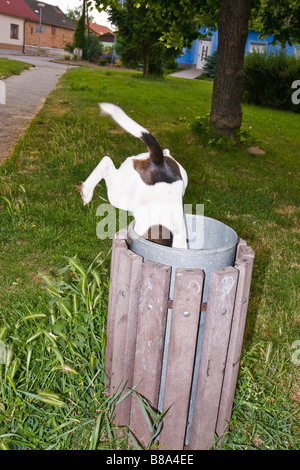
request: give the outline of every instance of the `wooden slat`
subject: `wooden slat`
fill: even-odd
[[[115,261],[114,269],[118,271],[118,280],[116,288],[116,293],[114,301],[114,332],[111,373],[111,382],[110,391],[112,395],[123,387],[131,388],[133,379],[133,367],[135,355],[135,348],[139,294],[139,288],[143,258],[129,250],[122,250],[118,253],[118,257]],[[128,426],[129,422],[131,401],[131,395],[118,405],[115,410],[114,424],[119,425]]]
[[[223,385],[218,418],[216,429],[217,436],[222,436],[227,430],[231,415],[239,366],[247,312],[254,256],[253,250],[245,245],[239,249],[239,259],[237,259],[235,266],[239,271],[239,276],[234,313],[233,318],[229,345]],[[222,438],[219,443],[222,442]]]
[[[171,268],[151,261],[146,261],[142,267],[142,277],[140,289],[136,348],[134,369],[133,386],[139,385],[136,390],[150,402],[154,409],[157,409],[160,382],[167,312],[167,308]],[[150,439],[150,431],[137,399],[133,397],[131,410],[130,425],[130,429],[135,436],[142,442],[147,444]]]
[[[238,260],[239,259],[241,254],[241,250],[247,245],[246,241],[240,238],[239,239],[236,252],[236,260]]]
[[[106,383],[109,387],[111,377],[112,359],[113,346],[114,342],[114,332],[115,318],[116,312],[115,305],[118,288],[119,276],[118,263],[116,264],[116,260],[118,260],[120,252],[128,250],[128,246],[124,238],[114,237],[112,244],[112,250],[111,261],[110,278],[109,293],[108,306],[107,329],[107,338],[105,354],[105,359]]]
[[[126,241],[129,245],[129,239],[128,228],[123,228],[114,234],[114,239],[122,239]]]
[[[175,277],[173,305],[168,355],[167,366],[164,401],[164,410],[168,409],[163,421],[163,427],[159,437],[159,443],[162,445],[161,450],[178,450],[183,449],[185,436],[191,386],[198,329],[204,275],[202,270],[194,269],[177,269]]]
[[[203,339],[194,412],[192,423],[191,434],[188,448],[192,450],[205,450],[210,448],[213,442],[217,418],[227,353],[238,277],[238,270],[232,267],[228,267],[221,269],[216,269],[211,272]]]

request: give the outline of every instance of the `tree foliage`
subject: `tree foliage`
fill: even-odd
[[[69,19],[75,23],[79,20],[82,14],[82,8],[83,7],[79,6],[72,9],[68,7],[67,10],[66,15]]]
[[[84,4],[84,8],[83,6],[82,14],[79,19],[76,26],[76,29],[73,36],[73,42],[74,46],[83,50],[83,57],[84,57],[86,53],[87,43],[85,33],[85,1]]]
[[[261,0],[256,2],[256,6],[253,10],[253,14],[250,24],[253,28],[260,32],[262,37],[268,35],[273,35],[273,44],[279,43],[284,46],[287,41],[290,45],[294,43],[295,44],[300,42],[300,0],[269,0],[265,1]]]
[[[155,22],[161,26],[159,41],[166,47],[176,45],[176,47],[190,47],[195,39],[199,39],[211,34],[208,29],[203,35],[202,27],[211,28],[218,28],[219,36],[218,52],[212,99],[211,116],[210,126],[219,134],[232,138],[240,127],[242,122],[241,93],[245,45],[249,26],[261,33],[261,37],[268,35],[273,35],[273,43],[279,43],[284,46],[288,43],[300,43],[300,0],[173,0],[148,0],[146,4],[147,9],[151,10]],[[93,0],[99,10],[122,9],[122,5],[131,3],[137,8],[143,3],[132,0],[123,0],[122,4],[117,0]],[[140,42],[144,33],[140,32]]]
[[[72,9],[68,7],[67,10],[66,15],[69,19],[75,23],[79,20],[82,14],[82,8],[79,4],[79,6]],[[95,22],[95,18],[93,16],[89,14],[89,21],[91,22]]]
[[[68,12],[70,18],[75,18],[75,22],[77,20],[76,29],[73,36],[73,44],[68,46],[75,47],[82,49],[83,53],[83,58],[94,62],[98,60],[100,55],[102,51],[102,47],[98,37],[91,33],[86,34],[86,20],[92,21],[93,18],[88,12],[91,5],[91,1],[87,2],[88,1],[84,0],[82,6]]]
[[[166,48],[160,39],[163,33],[163,26],[162,22],[158,17],[156,9],[151,8],[146,0],[141,0],[139,3],[134,0],[126,0],[126,6],[121,8],[112,1],[109,10],[109,18],[112,23],[116,24],[118,28],[117,51],[121,56],[123,61],[127,66],[136,67],[143,63],[144,76],[153,75],[158,76],[162,75],[164,63],[170,56],[175,54],[174,48]]]
[[[90,35],[89,39],[90,39],[86,54],[87,59],[91,62],[98,62],[99,58],[103,51],[103,47],[100,41],[98,36],[92,33],[90,33]]]
[[[203,34],[199,31],[202,26],[216,28],[218,24],[220,11],[220,7],[222,0],[178,0],[149,0],[147,3],[149,7],[156,9],[158,17],[163,20],[163,27],[162,38],[166,44],[171,44],[181,42],[180,47],[190,47],[194,40],[203,37]],[[273,43],[281,43],[283,46],[287,42],[291,44],[300,42],[300,0],[251,0],[250,7],[251,11],[250,26],[260,32],[262,37],[268,35],[273,35]],[[98,10],[122,9],[122,4],[128,3],[124,0],[121,4],[119,0],[94,0],[89,2],[89,4],[94,4]],[[135,1],[137,6],[140,2]]]

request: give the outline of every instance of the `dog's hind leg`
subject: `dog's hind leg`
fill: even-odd
[[[100,162],[90,175],[81,186],[81,193],[84,205],[90,202],[93,196],[94,189],[99,182],[103,179],[106,181],[106,185],[109,185],[110,178],[112,174],[116,169],[111,159],[106,155]]]

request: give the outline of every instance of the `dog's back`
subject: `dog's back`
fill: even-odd
[[[123,110],[117,106],[110,103],[101,103],[100,108],[103,115],[108,115],[125,130],[139,139],[147,146],[149,153],[149,158],[145,159],[133,159],[133,164],[134,168],[139,174],[146,185],[153,185],[160,182],[171,183],[182,179],[187,175],[183,174],[184,171],[170,155],[168,151],[164,152],[159,144],[151,134],[151,133],[127,116]]]
[[[112,160],[107,156],[103,158],[88,178],[82,185],[81,191],[84,203],[87,204],[92,199],[94,188],[103,178],[106,182],[108,199],[114,207],[132,212],[135,219],[135,231],[140,235],[154,242],[176,247],[186,248],[186,232],[183,214],[182,199],[187,183],[187,176],[185,171],[179,163],[172,157],[167,149],[163,150],[153,136],[144,128],[131,119],[121,108],[110,103],[100,103],[101,113],[109,116],[126,131],[138,138],[147,146],[148,152],[136,156],[128,157],[117,170]]]

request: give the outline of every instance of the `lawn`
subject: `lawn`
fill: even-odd
[[[6,78],[12,75],[19,75],[22,71],[30,69],[33,65],[26,63],[21,61],[8,59],[4,58],[0,58],[0,79]]]
[[[251,135],[265,151],[265,155],[253,155],[244,150],[222,150],[203,143],[190,127],[195,117],[210,112],[212,82],[168,78],[161,80],[144,80],[139,73],[106,69],[77,68],[65,73],[9,159],[0,169],[0,344],[6,353],[6,364],[0,364],[0,447],[12,449],[109,449],[126,448],[126,437],[117,439],[112,433],[111,415],[118,396],[109,399],[105,393],[103,368],[111,240],[98,240],[96,233],[98,205],[107,199],[104,182],[98,186],[92,203],[83,207],[78,188],[103,156],[110,155],[117,166],[128,156],[145,151],[143,144],[121,130],[111,121],[100,116],[98,102],[105,101],[117,103],[140,124],[150,130],[158,140],[187,170],[189,183],[184,199],[185,204],[204,204],[205,215],[221,220],[232,227],[255,250],[255,262],[241,364],[230,432],[223,442],[222,449],[300,449],[298,429],[300,392],[299,387],[299,295],[299,115],[244,105],[244,129],[251,127]]]

